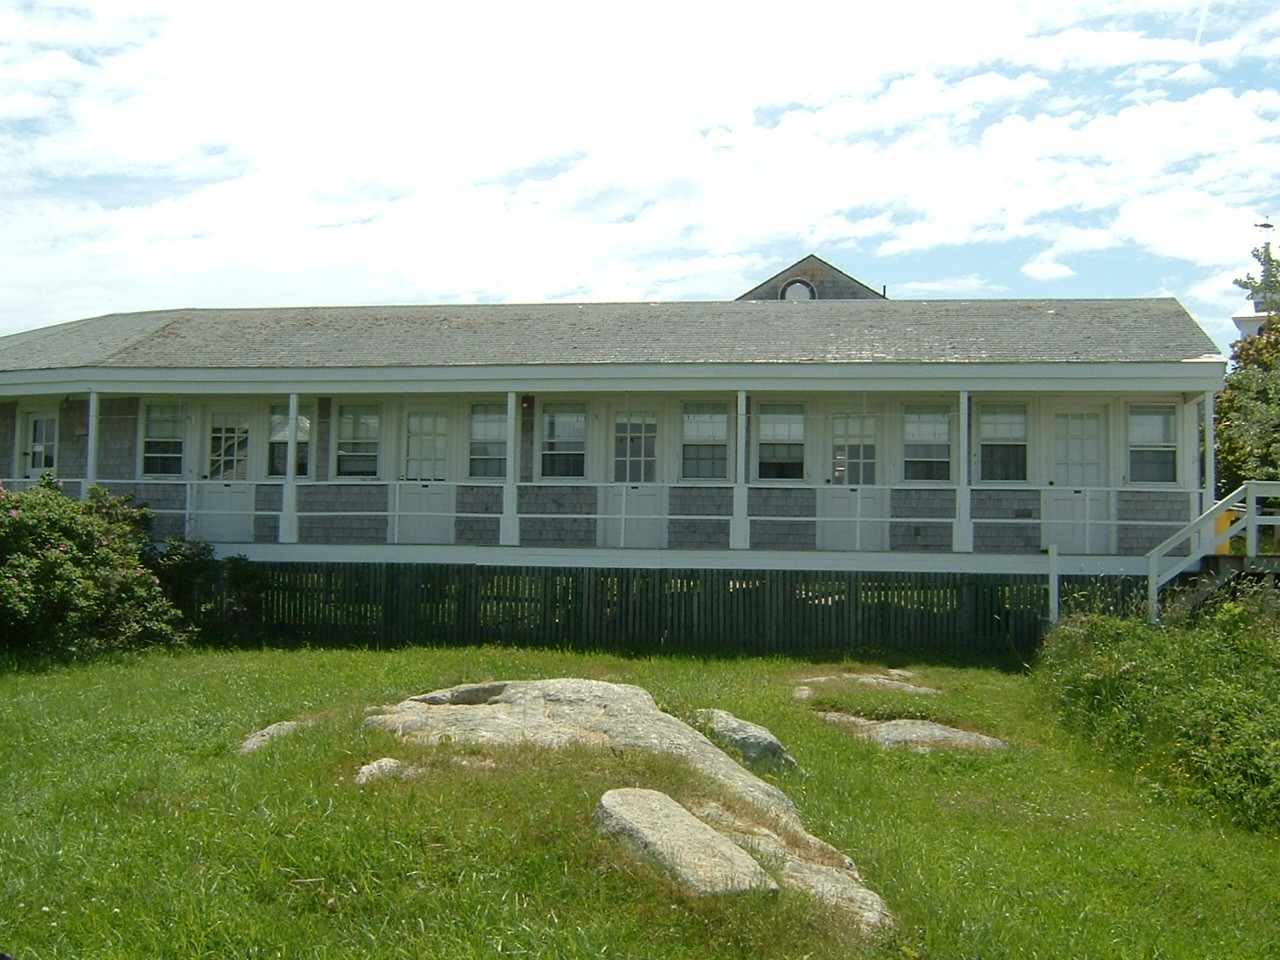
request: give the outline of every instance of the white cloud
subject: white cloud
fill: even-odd
[[[1039,257],[1023,264],[1020,268],[1021,273],[1035,280],[1045,281],[1066,279],[1076,276],[1076,272],[1071,267],[1044,257]]]
[[[931,281],[909,282],[896,285],[890,292],[892,297],[906,299],[915,299],[971,297],[981,298],[998,296],[1007,292],[1007,287],[994,283],[987,278],[977,274],[969,274],[938,279]]]

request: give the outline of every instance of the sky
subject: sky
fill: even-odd
[[[0,0],[0,334],[113,312],[190,307],[732,299],[811,252],[895,299],[1177,296],[1225,351],[1244,295],[1231,280],[1257,268],[1249,253],[1273,232],[1255,225],[1280,217],[1280,9],[1273,0],[1000,0],[897,3],[595,3],[271,2],[174,3],[170,0]]]

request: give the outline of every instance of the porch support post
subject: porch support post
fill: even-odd
[[[1201,499],[1200,513],[1207,511],[1216,501],[1215,413],[1214,394],[1206,390],[1203,397],[1204,475],[1203,479],[1204,487]],[[1215,528],[1207,527],[1200,532],[1201,541],[1199,548],[1202,553],[1206,550],[1204,544],[1211,543],[1216,534]]]
[[[953,552],[971,553],[973,549],[973,534],[970,505],[970,397],[968,391],[961,391],[959,395],[958,436],[958,482],[956,488],[956,516],[953,534]]]
[[[289,398],[286,431],[286,456],[285,475],[282,492],[281,514],[279,520],[278,541],[282,543],[298,543],[297,492],[297,448],[299,405],[297,393],[290,393]]]
[[[1061,579],[1058,549],[1056,545],[1051,544],[1047,549],[1048,605],[1048,618],[1051,623],[1057,623],[1060,618],[1060,599]]]
[[[519,546],[519,519],[517,513],[517,480],[520,474],[518,435],[519,406],[517,394],[513,391],[509,391],[507,397],[507,467],[503,490],[503,508],[499,530],[499,544],[505,546]]]
[[[730,529],[730,549],[748,549],[750,544],[750,531],[748,511],[748,491],[747,480],[749,475],[750,459],[748,444],[748,416],[747,394],[745,390],[739,390],[737,394],[736,438],[737,462],[733,492],[733,512]]]
[[[100,411],[99,394],[91,387],[88,392],[87,409],[87,429],[86,440],[87,444],[85,477],[82,492],[82,499],[88,497],[88,489],[97,482],[98,466],[98,436]]]

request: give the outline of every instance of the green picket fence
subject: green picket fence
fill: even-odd
[[[263,580],[255,603],[264,634],[271,642],[328,645],[371,645],[494,643],[634,652],[686,652],[699,655],[771,654],[824,655],[863,650],[926,652],[943,655],[1028,654],[1041,636],[1047,612],[1047,582],[1041,576],[946,573],[892,573],[732,570],[673,570],[513,567],[432,564],[254,563]]]

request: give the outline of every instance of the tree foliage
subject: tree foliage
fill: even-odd
[[[91,488],[85,502],[67,498],[51,475],[47,475],[34,486],[20,493],[0,489],[0,651],[28,657],[78,661],[109,651],[181,643],[192,637],[179,612],[167,599],[155,573],[148,565],[150,514],[99,488]]]
[[[1216,454],[1219,494],[1225,494],[1249,479],[1280,480],[1280,265],[1267,244],[1254,250],[1253,255],[1260,268],[1256,276],[1251,273],[1235,280],[1236,285],[1246,290],[1266,319],[1259,334],[1242,337],[1232,346],[1232,366],[1216,406]]]

